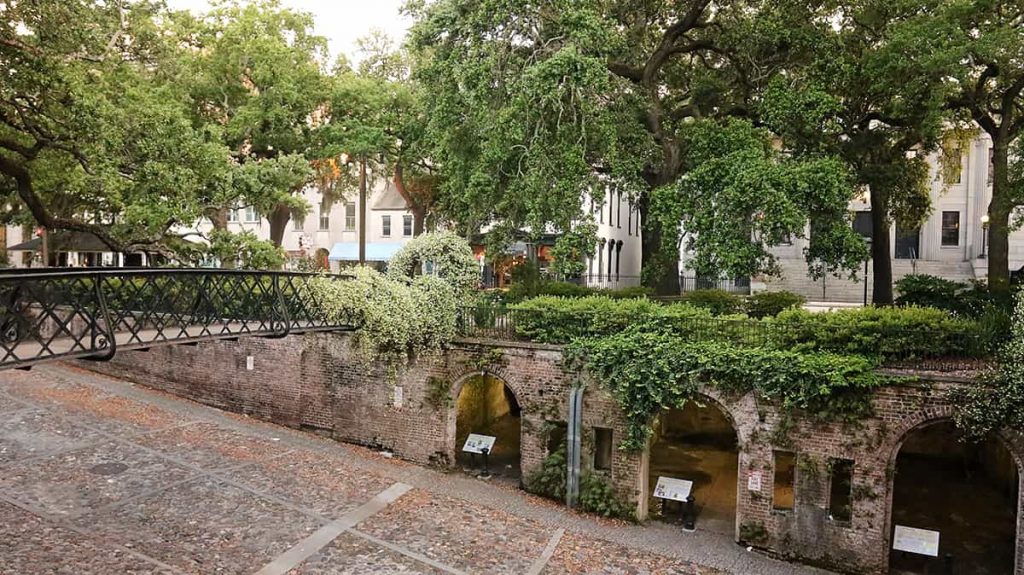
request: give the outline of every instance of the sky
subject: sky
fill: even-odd
[[[359,57],[356,51],[356,40],[375,28],[383,31],[394,39],[396,44],[400,44],[412,21],[398,13],[405,0],[280,0],[283,6],[313,14],[317,33],[327,38],[332,60],[342,53],[353,63],[358,62]],[[202,12],[208,9],[210,4],[209,0],[167,0],[170,7],[176,9],[186,9],[197,12]]]

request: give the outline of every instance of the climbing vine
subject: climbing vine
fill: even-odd
[[[473,255],[471,247],[464,239],[450,232],[434,232],[422,234],[407,243],[389,260],[387,276],[396,280],[425,275],[435,276],[441,279],[447,284],[460,296],[466,295],[478,286],[480,275],[479,264]]]
[[[702,386],[709,386],[729,395],[753,392],[777,405],[784,414],[800,412],[813,418],[825,420],[853,421],[871,414],[871,391],[884,383],[885,378],[875,373],[875,361],[860,356],[819,353],[805,353],[759,348],[742,348],[727,343],[693,342],[681,336],[632,330],[607,337],[577,340],[566,348],[565,354],[570,366],[584,368],[613,394],[627,419],[627,434],[620,447],[630,450],[642,450],[652,432],[651,424],[654,416],[664,409],[682,407],[687,401],[695,398]]]
[[[986,373],[972,386],[959,388],[951,392],[951,401],[958,408],[953,418],[968,439],[978,440],[997,432],[1003,428],[1024,429],[1024,292],[1018,294],[1012,325],[1010,339],[998,355],[997,368]]]

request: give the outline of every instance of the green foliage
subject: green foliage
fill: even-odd
[[[793,309],[782,312],[774,319],[766,320],[771,326],[776,348],[800,351],[821,351],[867,355],[884,359],[889,356],[910,357],[986,357],[992,352],[993,335],[976,322],[956,318],[943,310],[911,307],[901,308],[866,308],[842,310],[826,313],[816,313]]]
[[[895,285],[898,294],[895,303],[901,306],[931,307],[941,309],[948,309],[952,305],[957,305],[957,295],[968,288],[967,284],[925,274],[916,275],[908,275],[897,281]]]
[[[412,277],[418,274],[428,274],[439,278],[448,285],[461,297],[465,297],[479,285],[479,265],[473,255],[471,247],[464,239],[450,232],[434,232],[420,235],[406,243],[390,260],[388,266],[388,276],[395,279]]]
[[[516,330],[519,335],[541,343],[565,343],[580,337],[591,337],[614,334],[639,323],[658,329],[666,329],[692,318],[711,318],[710,312],[686,304],[662,305],[646,299],[614,299],[604,296],[591,296],[580,298],[562,298],[550,296],[540,296],[515,305],[511,308],[516,311]]]
[[[997,341],[1010,332],[1010,318],[1013,306],[1010,295],[990,292],[983,281],[974,281],[969,283],[953,281],[928,275],[909,275],[896,282],[897,293],[896,304],[903,306],[931,307],[948,311],[958,317],[977,320],[984,331]]]
[[[988,373],[974,385],[962,387],[953,391],[950,399],[957,408],[955,421],[969,439],[979,440],[1005,429],[1024,430],[1024,295],[1018,295],[1016,309],[1013,317],[1011,338],[999,353],[998,368]]]
[[[636,519],[635,510],[621,497],[616,493],[604,477],[592,472],[583,472],[580,479],[579,508],[583,511],[605,517],[632,520]]]
[[[554,281],[543,281],[539,280],[533,283],[527,282],[514,283],[507,292],[503,301],[508,302],[520,302],[527,299],[539,296],[548,296],[568,298],[579,298],[591,296],[602,296],[613,299],[633,299],[647,297],[652,293],[652,289],[641,286],[635,286],[619,288],[594,288],[568,282]]]
[[[455,287],[436,276],[421,276],[411,279],[387,276],[367,267],[357,267],[352,270],[353,279],[337,280],[325,277],[316,278],[307,283],[313,301],[320,302],[330,320],[349,322],[358,326],[353,343],[358,357],[364,367],[384,366],[389,377],[395,377],[412,359],[440,351],[456,336],[456,310],[461,299]]]
[[[445,379],[433,376],[429,376],[426,383],[427,387],[425,398],[426,405],[437,411],[445,409],[451,406],[454,401],[450,394],[451,383]]]
[[[747,315],[753,318],[775,317],[780,313],[788,309],[801,307],[807,299],[798,294],[786,291],[763,291],[747,297],[744,304]]]
[[[555,451],[551,452],[533,472],[528,475],[524,484],[527,491],[557,501],[564,501],[566,494],[567,466],[566,449],[565,445],[560,445]]]
[[[741,297],[721,289],[702,289],[683,293],[682,300],[695,307],[708,310],[711,314],[716,316],[737,314],[742,312],[743,308],[743,301]]]
[[[586,259],[594,256],[596,248],[596,239],[597,227],[591,218],[587,222],[577,223],[569,230],[560,235],[550,252],[553,261],[551,271],[556,276],[566,278],[573,278],[581,276],[587,269]]]
[[[574,340],[565,350],[567,361],[582,366],[616,398],[627,422],[627,434],[622,447],[632,450],[642,449],[652,432],[651,423],[654,416],[666,408],[682,408],[686,401],[695,399],[702,386],[710,386],[726,393],[753,392],[763,399],[774,402],[785,412],[797,411],[824,420],[852,421],[870,414],[870,394],[883,380],[874,373],[875,363],[865,357],[740,347],[720,342],[693,342],[677,335],[631,329],[606,337]]]
[[[283,250],[269,241],[261,240],[251,231],[236,233],[214,229],[210,235],[210,245],[206,253],[218,260],[223,267],[246,269],[279,269],[285,261],[285,255]]]

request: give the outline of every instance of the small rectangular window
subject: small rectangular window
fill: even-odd
[[[955,247],[959,245],[960,235],[960,211],[942,211],[941,245],[944,247]]]
[[[794,502],[795,454],[791,452],[774,451],[773,509],[780,510],[793,510]]]
[[[345,206],[345,230],[351,231],[356,229],[356,205],[353,203],[347,203]]]
[[[870,211],[856,211],[853,223],[854,231],[865,238],[872,238],[872,223]]]
[[[852,517],[852,477],[854,461],[845,459],[833,459],[831,462],[830,483],[829,514],[830,518],[837,521],[850,521]]]
[[[328,231],[330,223],[330,213],[326,210],[322,210],[319,216],[319,231]]]
[[[239,209],[229,209],[228,212],[228,218],[227,218],[229,222],[239,222]]]
[[[559,421],[547,421],[546,424],[548,426],[547,441],[547,453],[550,454],[560,450],[567,450],[567,423]]]
[[[403,215],[403,236],[409,237],[413,235],[413,215]]]
[[[304,224],[304,220],[302,218],[294,217],[293,220],[293,231],[303,231]]]
[[[386,237],[391,235],[391,215],[383,215],[381,220],[382,224],[382,236]]]
[[[613,429],[595,427],[594,470],[611,470],[612,454]]]

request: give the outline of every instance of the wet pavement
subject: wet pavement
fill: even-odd
[[[564,573],[809,574],[825,572],[787,564],[745,551],[727,537],[709,532],[686,534],[665,524],[633,525],[579,515],[505,485],[420,467],[366,450],[224,412],[68,366],[57,365],[0,373],[0,574],[182,574],[501,573],[548,574]]]

